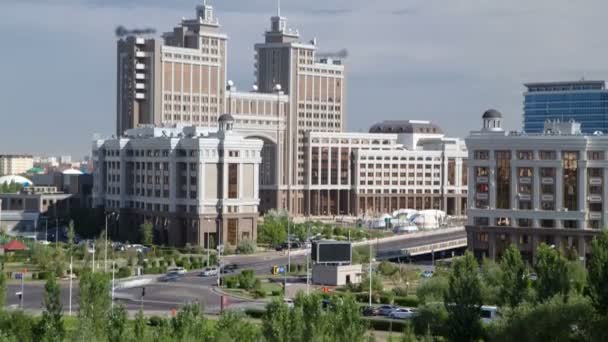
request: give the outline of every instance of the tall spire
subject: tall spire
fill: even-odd
[[[277,0],[277,16],[280,17],[281,15],[281,10],[280,12],[281,4],[281,0]]]

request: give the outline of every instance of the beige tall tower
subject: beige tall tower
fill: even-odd
[[[219,22],[214,13],[213,7],[205,3],[197,7],[195,19],[184,19],[170,32],[163,34],[163,40],[129,37],[118,41],[117,80],[117,134],[121,135],[126,130],[142,124],[152,124],[156,125],[178,123],[187,125],[208,126],[216,125],[218,117],[224,112],[225,96],[227,49],[227,36],[221,32]]]
[[[270,30],[265,33],[265,43],[255,44],[256,54],[256,73],[259,92],[275,92],[277,84],[289,98],[289,105],[286,126],[285,161],[278,177],[279,185],[276,194],[276,207],[287,210],[296,215],[305,213],[305,202],[304,184],[306,177],[305,173],[304,142],[306,131],[343,132],[345,120],[345,68],[340,61],[327,58],[317,60],[315,55],[317,50],[316,38],[307,43],[299,42],[299,32],[288,27],[286,18],[281,15],[279,6],[276,16],[272,16]]]

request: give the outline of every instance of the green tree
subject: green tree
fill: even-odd
[[[172,318],[171,323],[174,338],[180,341],[207,340],[212,336],[212,332],[208,327],[206,318],[204,319],[200,305],[196,303],[192,303],[184,306],[179,311],[176,316]]]
[[[67,236],[68,240],[68,245],[71,252],[75,239],[75,234],[74,221],[72,220],[69,221]]]
[[[516,307],[526,297],[529,287],[529,281],[526,275],[526,267],[519,250],[515,245],[512,245],[507,248],[502,257],[500,263],[500,267],[502,271],[500,285],[500,297],[502,300],[502,304],[505,304],[511,307]]]
[[[135,340],[138,341],[145,341],[147,334],[147,322],[145,318],[142,310],[140,309],[136,315],[135,318],[133,326]]]
[[[79,340],[92,340],[93,337],[102,338],[105,336],[105,320],[108,315],[111,304],[110,293],[110,284],[109,277],[104,273],[94,273],[87,269],[80,276],[79,289],[80,289],[79,312],[78,317],[79,321],[77,335]]]
[[[63,323],[63,315],[60,294],[60,288],[53,273],[51,275],[47,280],[45,287],[44,302],[44,310],[42,314],[42,317],[37,327],[39,340],[48,342],[61,341],[65,335],[65,331]]]
[[[304,341],[322,341],[329,333],[332,328],[331,321],[326,318],[326,312],[322,307],[322,297],[318,294],[305,295],[304,293],[300,292],[296,297],[294,305],[296,310],[301,310],[303,319],[303,331],[302,335]]]
[[[444,305],[440,302],[433,302],[431,303],[426,303],[418,308],[418,313],[413,320],[415,332],[419,335],[422,335],[428,332],[433,335],[442,336],[447,336],[446,330],[448,318],[448,313]]]
[[[6,292],[6,277],[5,273],[4,260],[2,260],[0,266],[0,311],[4,308],[5,304]]]
[[[151,222],[147,221],[140,225],[139,233],[140,235],[140,242],[144,245],[149,246],[153,244],[153,225]]]
[[[436,275],[431,278],[423,280],[416,289],[416,294],[419,299],[422,303],[436,302],[444,300],[442,299],[449,286],[447,278],[440,275]]]
[[[453,264],[448,279],[449,286],[444,298],[444,304],[448,314],[447,331],[449,340],[458,342],[475,341],[480,337],[482,332],[480,320],[480,310],[482,302],[481,283],[479,275],[478,264],[472,253],[466,252],[464,256],[456,259]]]
[[[367,328],[366,324],[361,318],[361,310],[355,299],[352,295],[346,295],[334,303],[333,311],[331,315],[334,335],[332,340],[339,342],[349,342],[364,341]]]
[[[261,332],[258,326],[247,321],[243,313],[242,313],[229,310],[222,312],[216,325],[217,335],[215,339],[217,341],[222,341],[255,342],[262,340]]]
[[[502,275],[502,270],[498,264],[492,260],[488,258],[484,258],[482,262],[480,270],[480,274],[482,279],[482,301],[487,304],[500,304],[502,301],[500,294]]]
[[[244,240],[239,241],[236,251],[239,254],[248,255],[246,254],[251,254],[255,253],[257,247],[255,241],[247,239],[242,239]]]
[[[282,342],[301,341],[297,338],[303,334],[298,328],[302,326],[302,321],[297,321],[302,318],[302,316],[293,314],[297,311],[292,311],[281,299],[276,299],[267,305],[265,314],[262,321],[262,331],[264,336],[268,342]]]
[[[405,326],[403,333],[399,341],[402,342],[417,342],[419,341],[414,332],[412,325],[408,322]]]
[[[289,220],[287,214],[280,214],[275,212],[271,212],[264,216],[264,221],[258,228],[258,242],[263,243],[269,244],[272,246],[276,246],[281,244],[287,240],[287,226]]]
[[[591,257],[588,263],[588,294],[596,311],[603,316],[608,316],[608,235],[608,231],[604,231],[601,235],[597,237],[592,241],[591,248]]]
[[[537,261],[534,268],[537,274],[538,278],[535,282],[535,287],[539,301],[544,301],[558,294],[562,294],[565,301],[566,300],[571,288],[570,278],[569,275],[567,261],[558,250],[543,243],[539,246],[537,256]]]
[[[127,311],[124,306],[121,305],[111,310],[107,319],[106,333],[109,342],[121,342],[129,339],[127,326],[128,322],[128,316]]]

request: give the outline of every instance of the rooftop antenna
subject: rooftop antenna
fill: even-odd
[[[280,6],[281,8],[281,0],[277,0],[277,16],[280,17],[281,15]]]

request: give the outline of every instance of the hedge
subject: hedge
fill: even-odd
[[[245,314],[250,317],[256,319],[261,319],[265,315],[266,311],[265,309],[253,308],[247,308],[249,309],[245,309]]]
[[[365,318],[364,316],[363,320],[368,322],[369,329],[381,331],[387,331],[400,332],[404,331],[406,325],[408,321],[406,320],[396,320],[383,318],[377,319],[379,318]]]

